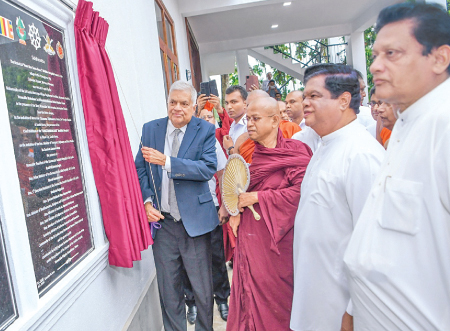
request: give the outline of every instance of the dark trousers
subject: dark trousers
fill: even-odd
[[[222,226],[218,225],[211,233],[212,255],[212,266],[213,288],[214,298],[217,305],[219,305],[227,302],[230,295],[230,285],[226,265],[224,252],[223,233]],[[184,291],[186,298],[186,305],[190,307],[196,304],[196,301],[193,293],[191,284],[186,276],[185,283],[185,287]]]
[[[176,223],[169,215],[165,215],[165,219],[160,222],[162,226],[157,231],[154,241],[153,248],[163,320],[165,331],[183,331],[187,330],[184,294],[184,283],[186,273],[192,285],[193,293],[198,309],[195,331],[213,330],[213,308],[212,275],[211,234],[209,233],[196,237],[189,237],[181,221]]]

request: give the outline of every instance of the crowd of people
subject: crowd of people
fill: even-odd
[[[229,331],[271,330],[450,330],[450,264],[445,262],[450,246],[450,19],[448,13],[439,5],[407,2],[390,6],[380,12],[376,25],[377,37],[373,49],[374,59],[370,68],[375,86],[369,91],[370,108],[362,106],[366,87],[362,75],[350,66],[339,64],[316,64],[305,69],[304,90],[291,92],[280,103],[271,92],[271,76],[262,88],[248,92],[242,86],[230,86],[225,92],[223,108],[217,96],[198,95],[192,85],[178,80],[171,86],[168,98],[168,117],[145,123],[142,132],[143,145],[136,157],[136,166],[149,222],[160,222],[155,235],[153,248],[163,321],[165,330],[186,330],[187,320],[198,330],[213,330],[214,299]],[[228,155],[240,154],[249,165],[250,184],[247,190],[239,195],[239,215],[230,216],[221,201],[221,186]],[[225,263],[233,260],[233,276],[231,290]],[[253,206],[262,219],[256,220],[248,206]]]

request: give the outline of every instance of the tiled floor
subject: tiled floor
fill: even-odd
[[[216,304],[214,304],[214,316],[213,325],[214,331],[225,331],[226,329],[226,322],[222,320]],[[232,269],[228,267],[228,272],[230,284],[231,284],[232,276]],[[187,330],[190,331],[195,331],[195,325],[190,325],[188,322],[188,326]]]

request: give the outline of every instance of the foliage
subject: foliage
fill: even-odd
[[[370,67],[373,61],[372,54],[373,45],[375,41],[376,37],[376,34],[373,26],[364,31],[365,48],[366,61],[367,75],[367,82],[368,92],[373,86],[373,77],[370,71]]]

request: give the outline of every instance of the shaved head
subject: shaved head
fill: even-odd
[[[277,142],[278,130],[281,116],[277,101],[275,99],[268,97],[264,97],[260,98],[257,98],[249,104],[247,115],[247,127],[249,138],[268,148],[274,148]]]
[[[266,92],[262,90],[253,90],[253,91],[249,93],[247,99],[246,98],[247,107],[248,107],[250,103],[259,98],[265,98],[269,97],[270,99],[270,95]]]

